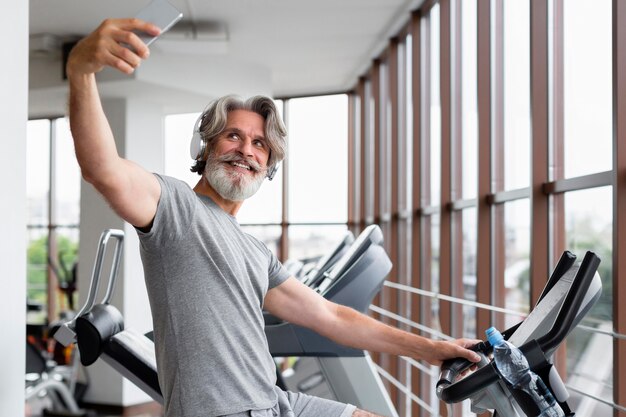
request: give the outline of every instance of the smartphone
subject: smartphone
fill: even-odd
[[[166,0],[152,0],[147,6],[138,13],[135,17],[146,21],[156,25],[161,29],[161,35],[167,31],[183,17],[183,13],[179,11]],[[144,32],[137,31],[136,33],[148,47],[150,45],[159,37],[149,35]]]

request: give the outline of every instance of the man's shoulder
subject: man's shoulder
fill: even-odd
[[[189,184],[186,182],[177,178],[157,173],[152,174],[157,178],[161,186],[162,190],[175,194],[182,194],[195,195],[195,193]]]

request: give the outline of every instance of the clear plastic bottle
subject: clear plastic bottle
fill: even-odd
[[[540,411],[537,417],[564,417],[564,413],[543,381],[543,380],[530,370],[527,359],[519,349],[504,339],[501,333],[496,328],[492,327],[486,331],[488,340],[493,347],[493,353],[495,364],[503,378],[514,388],[523,391],[531,397]]]

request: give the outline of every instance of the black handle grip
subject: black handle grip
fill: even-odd
[[[499,376],[492,362],[481,368],[476,371],[462,380],[452,383],[440,380],[437,385],[436,391],[438,398],[449,404],[460,402],[470,397],[494,382],[498,380]]]
[[[446,383],[451,384],[454,382],[458,375],[470,368],[470,367],[476,364],[464,358],[455,358],[446,360],[442,363],[439,382],[438,380],[437,386]],[[491,347],[487,341],[483,341],[467,349],[486,354],[490,351]]]

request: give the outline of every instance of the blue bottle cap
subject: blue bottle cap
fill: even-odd
[[[496,346],[500,344],[504,339],[501,333],[494,327],[490,327],[490,328],[486,330],[486,335],[489,342],[492,346]]]

